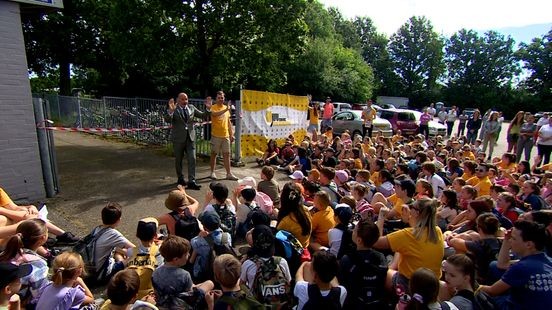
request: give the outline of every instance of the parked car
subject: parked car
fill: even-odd
[[[438,122],[439,121],[431,120],[428,124],[428,131],[429,131],[428,135],[432,137],[437,135],[446,136],[447,130],[447,126]],[[420,117],[422,113],[418,111],[413,111],[414,114],[416,118],[418,124],[419,126]]]
[[[363,131],[363,121],[361,117],[363,111],[353,110],[348,111],[340,112],[333,116],[332,125],[334,134],[340,134],[348,130],[354,138],[354,135],[358,134],[362,135]],[[393,134],[392,127],[390,122],[379,117],[376,117],[373,122],[373,133],[374,137],[378,130],[382,132],[383,136],[387,137],[391,137]]]
[[[412,135],[418,133],[419,126],[413,111],[412,110],[396,109],[381,109],[378,116],[389,121],[392,127],[393,133],[396,133],[399,129],[403,135]]]
[[[333,102],[334,110],[333,115],[335,115],[340,112],[345,111],[352,110],[352,106],[349,103]],[[320,105],[322,114],[323,114],[324,108],[324,103],[321,103]]]

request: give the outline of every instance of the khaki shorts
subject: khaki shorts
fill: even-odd
[[[211,152],[214,153],[221,154],[230,153],[230,141],[229,137],[224,138],[211,136]]]

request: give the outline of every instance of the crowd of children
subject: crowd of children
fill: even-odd
[[[528,161],[521,161],[511,152],[489,160],[478,139],[470,143],[467,137],[427,138],[423,135],[386,137],[352,136],[347,132],[334,138],[330,124],[322,134],[296,141],[292,136],[279,148],[275,139],[268,142],[266,153],[256,161],[262,167],[259,178],[247,177],[239,180],[236,188],[231,189],[221,182],[212,182],[203,202],[191,196],[180,186],[168,194],[165,205],[170,212],[140,220],[137,225],[135,244],[117,230],[122,214],[121,205],[108,203],[101,212],[101,223],[67,252],[57,253],[47,250],[49,232],[67,239],[74,237],[34,215],[36,207],[17,207],[0,189],[1,208],[22,213],[3,213],[0,238],[6,238],[0,257],[0,309],[267,309],[429,309],[537,309],[552,302],[552,262],[548,256],[552,251],[552,165],[548,163],[532,169]],[[107,284],[107,299],[101,306],[88,287]],[[280,185],[274,178],[277,170],[289,174],[290,181]]]

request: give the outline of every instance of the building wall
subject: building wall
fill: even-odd
[[[0,186],[14,199],[21,199],[34,201],[45,197],[45,192],[39,154],[34,113],[32,102],[30,85],[27,71],[28,69],[21,22],[19,4],[15,2],[0,0]]]

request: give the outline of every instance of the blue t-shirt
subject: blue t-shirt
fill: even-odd
[[[552,305],[552,260],[543,253],[536,254],[524,257],[518,262],[512,265],[505,273],[502,277],[502,281],[511,286],[510,295],[510,300],[513,304],[513,309],[541,309],[545,305]]]

